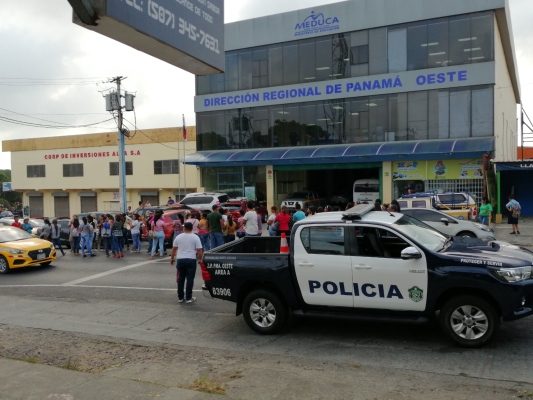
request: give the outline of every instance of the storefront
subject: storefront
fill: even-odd
[[[355,179],[379,178],[384,202],[410,190],[469,191],[480,198],[487,188],[482,166],[484,156],[516,160],[516,106],[520,99],[512,37],[508,23],[509,13],[504,0],[472,0],[466,7],[463,1],[434,2],[437,7],[428,6],[428,0],[413,0],[416,13],[402,8],[402,3],[392,0],[376,3],[371,0],[356,0],[226,24],[226,70],[224,74],[198,77],[195,104],[197,115],[197,152],[186,157],[185,162],[200,167],[202,187],[208,190],[229,191],[243,196],[246,186],[253,184],[270,204],[278,204],[291,191],[312,190],[327,198],[340,193],[350,193]]]

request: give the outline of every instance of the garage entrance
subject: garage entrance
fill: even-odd
[[[325,204],[331,204],[332,197],[343,196],[349,201],[353,201],[353,185],[356,180],[372,178],[380,179],[380,197],[382,197],[381,169],[382,162],[371,163],[335,164],[313,165],[285,166],[275,166],[276,176],[276,186],[277,204],[280,204],[285,197],[292,192],[305,190],[317,192],[319,196],[325,198]],[[345,202],[335,205],[346,206]]]
[[[32,193],[29,198],[30,215],[31,217],[35,217],[44,216],[44,205],[43,196],[42,194],[34,195]]]
[[[68,193],[62,192],[52,193],[54,197],[54,214],[56,218],[63,217],[70,218],[70,209]]]

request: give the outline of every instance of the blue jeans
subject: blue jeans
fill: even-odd
[[[86,250],[88,254],[92,255],[92,247],[88,246],[90,245],[90,234],[81,234],[81,247],[82,255],[86,256],[85,255]]]
[[[211,232],[210,235],[210,240],[211,244],[210,248],[213,249],[224,244],[224,241],[223,237],[222,232]]]
[[[184,288],[185,280],[187,280],[187,284],[185,294],[185,299],[189,301],[192,297],[192,293],[197,265],[196,259],[178,259],[176,267],[178,272],[177,283],[177,290],[179,299],[184,299]]]
[[[246,233],[244,232],[236,232],[237,239],[238,238],[242,238],[246,236]]]
[[[205,233],[200,235],[199,235],[204,251],[208,251],[210,248],[210,240],[209,233]]]
[[[106,237],[102,237],[102,240],[104,244],[104,247],[106,255],[109,255],[109,250],[111,250],[113,251],[112,237],[108,236]]]
[[[77,237],[73,237],[73,249],[74,253],[79,254],[80,246],[80,236],[75,236]]]
[[[113,235],[112,238],[112,250],[113,254],[120,254],[122,250],[121,251],[120,243],[120,239],[122,239],[122,237]]]
[[[132,250],[135,251],[140,251],[141,249],[140,232],[136,233],[132,233],[132,239],[133,245]]]
[[[490,217],[486,216],[480,216],[480,223],[486,225],[488,225],[488,218]]]
[[[155,237],[153,241],[151,252],[151,254],[152,258],[155,254],[156,248],[159,243],[159,253],[160,257],[163,257],[164,249],[164,243],[165,235],[163,231],[157,231],[153,233],[155,233]]]
[[[147,253],[150,253],[151,251],[151,250],[153,243],[153,239],[150,237],[149,232],[151,231],[148,231],[148,237],[147,235],[148,244],[148,248]]]

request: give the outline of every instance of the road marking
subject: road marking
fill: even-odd
[[[63,284],[63,286],[71,286],[88,281],[92,280],[112,274],[123,271],[131,269],[156,262],[152,260],[148,260],[150,261],[146,261],[139,263],[130,265],[118,268],[101,273],[93,275],[83,278],[68,282]]]
[[[3,288],[19,288],[42,287],[66,287],[73,288],[71,287],[82,288],[95,288],[116,289],[126,289],[143,290],[166,291],[176,291],[176,288],[171,289],[163,288],[134,287],[109,286],[85,285],[77,285],[55,284],[43,284],[39,285],[0,285],[0,289]],[[194,289],[193,292],[201,292],[203,289]]]

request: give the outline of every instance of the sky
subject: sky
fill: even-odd
[[[187,125],[196,125],[193,103],[195,83],[193,75],[99,34],[72,23],[72,10],[67,0],[0,0],[3,18],[0,19],[0,118],[0,140],[56,136],[114,131],[116,127],[113,121],[101,122],[110,119],[110,114],[105,111],[104,93],[114,86],[108,79],[117,76],[124,76],[123,89],[136,93],[135,106],[136,126],[141,129],[181,126],[183,113]],[[533,120],[533,32],[530,28],[533,11],[533,0],[509,0],[517,60],[521,85],[523,107]],[[339,0],[225,0],[225,23],[337,2]],[[81,126],[103,122],[89,127],[58,129],[38,128],[5,121],[4,118],[36,124]],[[0,169],[11,169],[11,153],[0,152]],[[126,123],[133,130],[134,115],[125,112]]]

